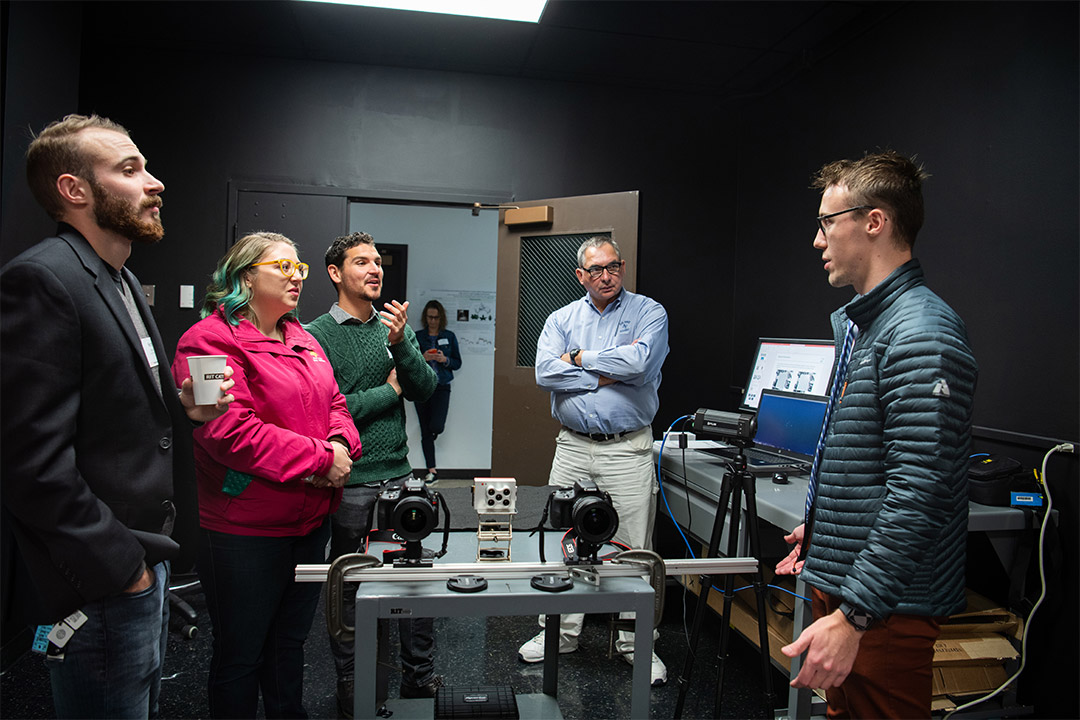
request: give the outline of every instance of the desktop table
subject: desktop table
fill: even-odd
[[[554,593],[533,589],[528,579],[492,580],[486,590],[476,593],[462,593],[449,590],[445,581],[359,582],[356,600],[355,637],[354,718],[373,717],[377,708],[376,663],[378,618],[491,616],[546,614],[546,626],[550,632],[545,651],[543,694],[518,695],[518,707],[522,718],[561,718],[557,702],[557,636],[560,614],[573,612],[592,613],[636,611],[635,638],[637,656],[647,658],[652,655],[654,600],[654,590],[642,577],[611,577],[602,579],[598,587],[578,580],[570,590]],[[650,662],[634,663],[632,674],[631,716],[636,719],[649,717],[650,683]],[[452,533],[447,556],[434,562],[462,563],[475,561],[478,541],[475,533]],[[429,699],[389,701],[387,706],[398,717],[432,717],[434,700]],[[536,537],[514,536],[511,552],[515,562],[539,562],[539,547]],[[546,533],[545,552],[548,561],[561,559],[559,540],[561,533]],[[435,535],[424,542],[428,548],[437,547]],[[506,566],[505,562],[492,562],[491,566]]]
[[[659,502],[660,510],[704,544],[711,538],[723,476],[727,469],[723,458],[703,452],[705,448],[724,447],[724,443],[693,439],[683,455],[672,434],[663,449],[660,471],[667,504]],[[970,502],[968,532],[983,532],[987,534],[1000,561],[1007,570],[1025,564],[1017,560],[1022,534],[1032,528],[1030,514],[1016,508],[994,507]],[[787,484],[774,484],[770,475],[756,478],[756,502],[759,519],[787,533],[802,523],[809,480],[808,475],[791,472]],[[789,693],[788,718],[806,718],[811,716],[812,691],[791,689]],[[792,638],[798,636],[811,619],[809,603],[798,603]],[[741,524],[738,542],[739,555],[747,555],[748,522]],[[1022,593],[1023,573],[1012,572],[1011,582],[1020,586],[1010,589],[1010,597]],[[720,548],[726,548],[730,514],[728,512]],[[806,584],[797,578],[796,589],[801,596],[808,596]],[[801,658],[792,659],[791,674],[798,674]],[[660,455],[661,441],[656,441],[653,448],[654,462]]]

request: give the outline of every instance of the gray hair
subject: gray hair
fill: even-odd
[[[593,236],[582,243],[578,249],[577,254],[577,262],[579,267],[584,267],[585,257],[586,252],[590,249],[598,248],[604,245],[610,245],[613,249],[618,260],[622,261],[621,251],[617,243],[611,237],[603,236]]]

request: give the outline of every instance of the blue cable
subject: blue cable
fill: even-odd
[[[692,417],[692,415],[685,415],[673,421],[664,434],[662,439],[657,461],[657,478],[661,495],[669,516],[673,518],[673,514],[665,495],[662,479],[661,466],[664,447],[669,434],[675,425],[680,422]],[[672,522],[679,533],[683,540],[691,557],[697,559],[689,542],[678,523]]]
[[[692,417],[692,415],[685,415],[674,420],[665,432],[662,439],[657,461],[657,478],[661,496],[670,518],[674,517],[664,491],[661,468],[663,453],[668,436],[676,424]],[[691,558],[697,559],[693,549],[678,523],[673,521],[673,525],[682,538]],[[768,587],[783,591],[805,601],[810,602],[809,598],[800,595],[785,588],[769,584]],[[712,589],[723,595],[723,591],[713,584]],[[748,589],[753,586],[747,586],[732,592]]]

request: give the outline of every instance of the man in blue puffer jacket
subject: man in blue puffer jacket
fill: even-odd
[[[933,646],[939,632],[938,619],[964,607],[968,464],[971,451],[971,417],[977,370],[961,318],[940,298],[926,287],[919,261],[912,258],[912,246],[923,221],[922,182],[927,176],[920,167],[898,153],[887,151],[852,161],[838,161],[821,168],[812,185],[823,190],[814,247],[819,249],[832,287],[852,286],[859,296],[831,315],[838,356],[833,409],[827,417],[808,504],[807,522],[785,539],[796,547],[777,567],[778,574],[799,573],[813,589],[814,622],[783,650],[790,658],[806,652],[802,669],[791,685],[827,689],[830,717],[930,717]],[[849,358],[842,357],[845,339],[852,347]]]

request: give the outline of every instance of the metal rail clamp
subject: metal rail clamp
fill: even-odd
[[[330,636],[340,643],[353,642],[356,627],[344,623],[344,595],[345,589],[344,576],[349,570],[379,567],[383,563],[376,557],[364,554],[353,553],[342,555],[330,564],[327,574],[325,615]]]

